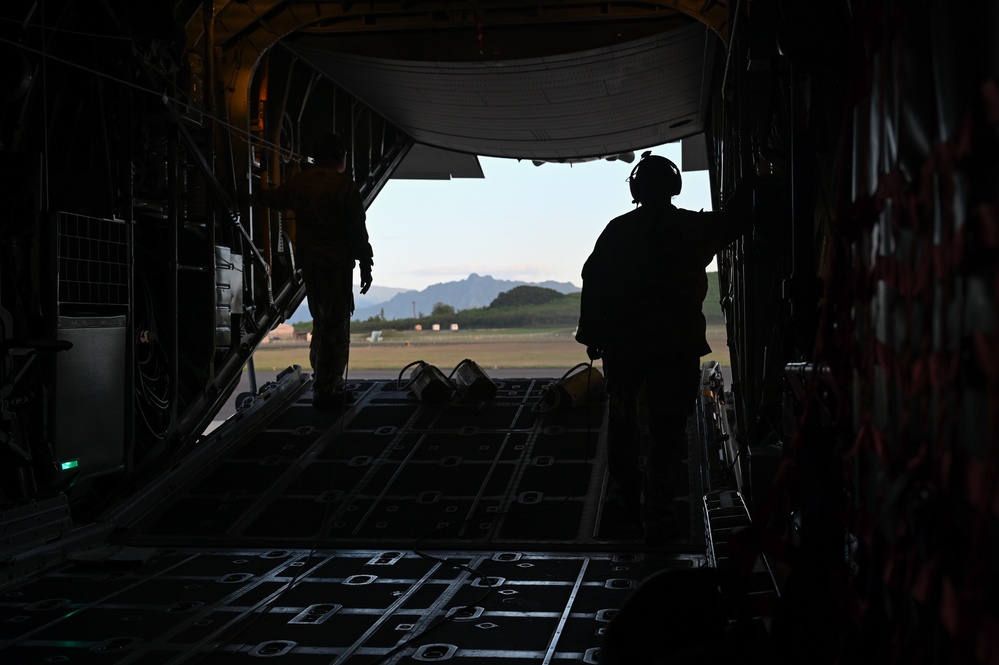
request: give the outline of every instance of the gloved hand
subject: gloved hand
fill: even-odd
[[[360,292],[362,294],[366,294],[372,284],[372,269],[373,261],[363,262],[360,263],[360,271],[361,275]]]
[[[596,360],[602,358],[603,354],[603,350],[592,346],[587,346],[586,350],[587,356],[591,361]]]

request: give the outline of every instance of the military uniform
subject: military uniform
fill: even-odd
[[[741,221],[723,212],[696,212],[679,209],[667,202],[648,203],[611,221],[599,237],[582,270],[583,283],[577,341],[591,348],[601,350],[610,398],[608,466],[615,489],[629,509],[640,510],[647,540],[653,541],[674,535],[679,526],[672,500],[683,486],[678,469],[687,449],[686,422],[694,407],[700,379],[700,357],[710,352],[702,306],[708,287],[705,269],[714,256],[741,233]],[[640,467],[642,421],[647,421],[650,440],[644,473]]]
[[[353,310],[353,270],[357,260],[363,269],[370,269],[373,255],[365,224],[365,212],[360,194],[354,182],[331,165],[313,165],[294,176],[281,186],[260,192],[258,201],[268,207],[295,211],[297,263],[302,270],[307,292],[309,309],[313,317],[313,334],[310,349],[310,362],[314,371],[313,393],[319,398],[330,395],[342,388],[349,355],[349,323]]]

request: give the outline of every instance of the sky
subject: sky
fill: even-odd
[[[627,180],[635,163],[602,161],[534,166],[532,161],[479,157],[485,178],[441,180],[390,180],[367,210],[367,228],[374,251],[373,283],[380,286],[420,290],[434,284],[465,279],[472,273],[501,279],[534,282],[552,280],[581,286],[580,270],[601,231],[611,219],[633,209]],[[680,208],[711,210],[708,171],[683,172],[683,190],[673,201]],[[680,143],[651,148],[653,153],[672,159],[682,169]]]

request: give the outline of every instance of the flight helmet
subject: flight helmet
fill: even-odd
[[[667,201],[680,193],[682,186],[681,172],[674,162],[662,156],[652,155],[650,151],[646,151],[642,155],[640,160],[633,169],[628,180],[633,202],[645,204],[654,201]]]

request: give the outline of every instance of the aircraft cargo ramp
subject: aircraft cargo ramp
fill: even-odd
[[[704,515],[718,512],[715,537],[747,519],[734,491],[704,502],[703,447],[692,422],[689,458],[690,496],[681,500],[691,518],[686,536],[654,550],[645,546],[639,528],[606,496],[606,402],[543,412],[537,408],[554,379],[497,379],[494,398],[427,405],[394,381],[357,381],[341,407],[322,411],[312,406],[309,377],[292,367],[196,445],[173,469],[115,508],[91,528],[107,532],[105,540],[0,591],[0,659],[5,663],[251,663],[264,656],[281,662],[370,664],[384,662],[523,663],[598,662],[605,629],[623,603],[645,578],[664,569],[704,567],[718,563]],[[771,576],[763,574],[760,594],[772,591]]]

